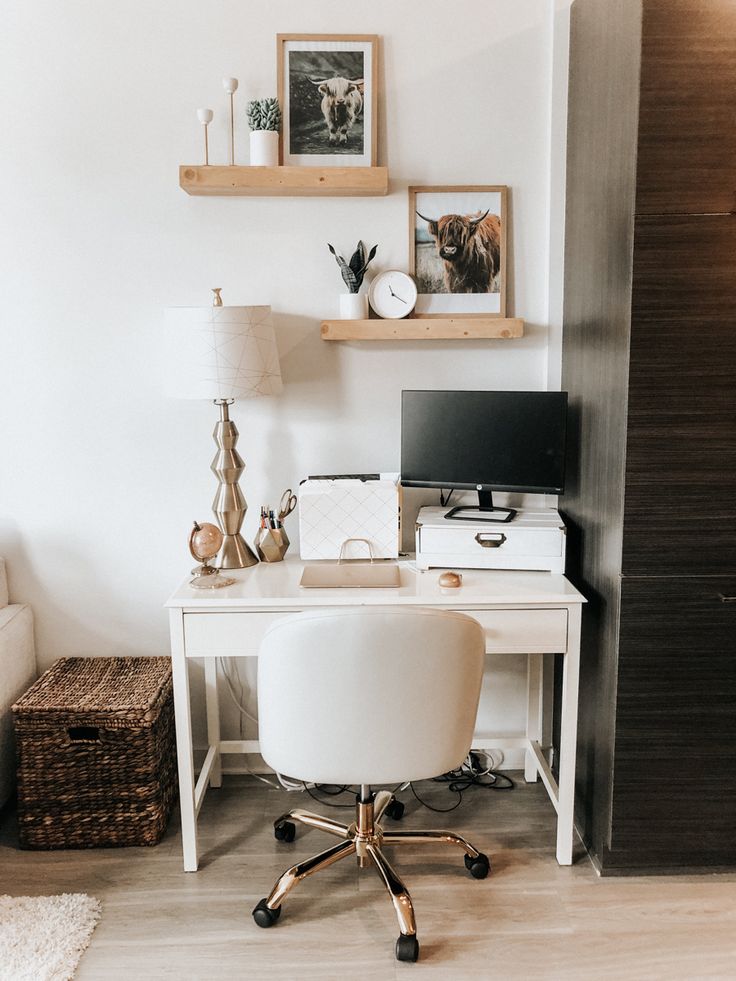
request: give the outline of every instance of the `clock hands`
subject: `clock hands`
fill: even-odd
[[[403,299],[403,298],[396,294],[394,292],[390,284],[389,285],[389,290],[392,296],[393,297],[400,300],[400,301],[406,305],[407,305],[407,301]]]

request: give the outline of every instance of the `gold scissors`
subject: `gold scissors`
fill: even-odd
[[[281,523],[295,508],[297,503],[297,497],[292,492],[291,487],[283,493],[279,506],[278,519]]]

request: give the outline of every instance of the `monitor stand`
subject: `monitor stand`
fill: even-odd
[[[460,520],[476,522],[493,522],[500,523],[512,521],[518,511],[514,509],[504,508],[494,508],[491,491],[484,491],[478,490],[479,506],[462,505],[454,507],[447,512],[444,517],[449,520]]]

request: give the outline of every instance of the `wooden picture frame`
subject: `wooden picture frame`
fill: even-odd
[[[495,185],[465,185],[461,186],[409,186],[409,270],[417,283],[418,293],[415,317],[506,317],[507,300],[506,291],[507,274],[506,262],[508,186]]]
[[[279,163],[292,166],[337,167],[377,166],[377,133],[378,35],[360,35],[278,34],[277,39],[277,91],[282,114],[282,123],[279,147]]]

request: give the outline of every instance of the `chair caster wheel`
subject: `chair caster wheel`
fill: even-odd
[[[279,918],[281,913],[281,906],[274,909],[268,908],[266,898],[262,898],[253,910],[252,915],[257,925],[262,928],[268,928],[275,924]]]
[[[419,945],[415,935],[407,935],[401,934],[396,941],[396,959],[400,961],[409,962],[416,962],[419,955]]]
[[[274,835],[276,840],[289,843],[295,841],[295,836],[296,828],[294,823],[287,821],[281,821],[274,827]]]
[[[488,858],[485,854],[480,853],[475,859],[468,856],[464,856],[465,865],[475,879],[483,879],[487,877],[490,869],[490,862]]]
[[[393,798],[387,806],[384,813],[393,820],[397,821],[402,819],[405,810],[405,806],[399,799]]]

